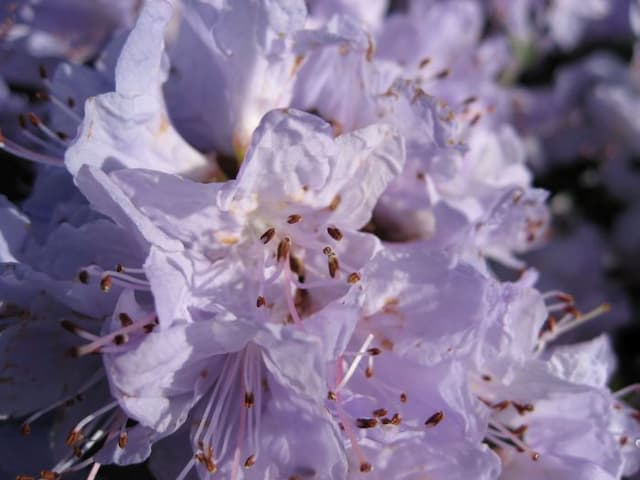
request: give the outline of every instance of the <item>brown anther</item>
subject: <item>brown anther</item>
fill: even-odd
[[[85,270],[81,270],[78,274],[78,278],[80,282],[84,284],[88,284],[89,282],[89,273]]]
[[[118,445],[121,449],[125,448],[128,442],[128,436],[127,432],[124,432],[120,434],[118,440]]]
[[[325,246],[322,251],[324,255],[331,255],[333,254],[333,250],[332,249],[330,246]]]
[[[16,480],[35,480],[35,478],[31,476],[19,475],[16,478]]]
[[[72,430],[68,435],[66,439],[66,444],[69,446],[73,446],[77,443],[84,438],[84,436],[81,431]]]
[[[387,416],[388,412],[387,409],[383,408],[378,408],[380,409],[377,409],[372,412],[374,417],[383,417]]]
[[[354,284],[358,283],[361,279],[361,275],[357,272],[352,272],[347,278],[347,282],[350,284]]]
[[[33,112],[29,112],[27,115],[29,122],[34,126],[39,126],[42,122],[38,116],[34,113]]]
[[[56,472],[48,470],[43,470],[40,472],[40,476],[41,480],[57,480],[60,478],[60,474]]]
[[[290,251],[291,241],[289,237],[286,237],[282,239],[278,245],[277,252],[277,259],[278,261],[283,260],[288,256]]]
[[[378,422],[379,421],[375,418],[357,418],[356,421],[356,425],[357,427],[362,429],[373,428],[377,426]]]
[[[157,324],[157,322],[153,323],[149,323],[144,325],[143,327],[143,331],[148,334],[152,332]]]
[[[26,117],[24,114],[20,114],[19,116],[18,114],[18,121],[19,125],[22,129],[26,129],[27,127],[27,122]]]
[[[45,69],[44,65],[40,64],[38,67],[39,75],[41,79],[46,79],[48,78],[48,74],[46,68]]]
[[[256,303],[256,307],[259,308],[262,306],[264,306],[266,303],[265,297],[261,295],[257,297]]]
[[[74,108],[75,104],[76,103],[74,98],[72,97],[68,97],[66,102],[67,104],[70,108]]]
[[[425,57],[419,62],[418,67],[420,69],[424,68],[431,62],[431,58],[427,57]]]
[[[540,454],[537,452],[532,452],[531,455],[531,459],[534,461],[538,461],[540,457]]]
[[[337,227],[333,227],[329,226],[331,227],[327,227],[327,232],[334,240],[339,241],[343,238],[343,234]]]
[[[244,404],[246,408],[250,408],[254,406],[254,394],[251,392],[245,392],[244,399]]]
[[[3,134],[1,128],[0,130],[0,145],[5,143],[5,138]]]
[[[245,468],[249,468],[253,466],[255,464],[256,460],[256,456],[253,454],[252,454],[245,460],[244,465]]]
[[[406,403],[408,398],[407,397],[406,393],[401,393],[400,398],[401,403]]]
[[[372,356],[376,356],[382,353],[382,351],[381,349],[376,347],[372,347],[367,350],[367,353]]]
[[[106,276],[102,278],[100,282],[100,286],[101,290],[108,293],[112,285],[112,279],[110,275],[106,275]]]
[[[44,101],[48,101],[50,100],[50,96],[47,92],[43,91],[39,91],[35,93],[35,97],[37,100]]]
[[[442,411],[438,411],[435,413],[425,421],[425,426],[430,427],[434,427],[438,425],[444,418],[444,412]]]
[[[528,429],[528,425],[527,424],[523,424],[518,427],[514,429],[510,429],[512,433],[519,437],[525,434]]]
[[[372,471],[372,467],[370,463],[366,462],[361,462],[360,465],[360,472],[364,473],[368,473]]]
[[[481,379],[487,382],[489,382],[493,379],[492,378],[491,376],[487,374],[483,374],[481,378],[483,378]]]
[[[66,330],[70,332],[75,334],[78,330],[78,326],[71,321],[64,319],[60,321],[60,325]]]
[[[117,334],[114,338],[113,340],[116,345],[122,345],[128,342],[128,336],[125,334]]]
[[[332,200],[328,207],[329,210],[334,211],[338,208],[341,202],[341,197],[338,193]]]
[[[337,396],[335,392],[329,390],[327,396],[328,400],[335,401],[337,400]]]
[[[329,256],[328,263],[329,275],[330,273],[331,278],[335,278],[339,269],[339,262],[337,256],[334,254]]]
[[[448,77],[450,75],[451,71],[451,70],[447,68],[448,69],[444,69],[436,74],[435,77],[439,79],[443,79]]]
[[[130,316],[126,313],[125,312],[121,312],[118,316],[119,319],[122,327],[126,327],[131,325],[134,323]]]
[[[269,243],[270,240],[274,237],[276,232],[275,228],[272,227],[268,229],[260,236],[260,240],[265,244]]]
[[[23,423],[21,426],[21,433],[26,436],[31,434],[31,429],[30,424],[26,423]]]
[[[206,456],[202,453],[198,453],[197,455],[196,453],[196,458],[200,463],[204,464],[205,467],[209,473],[213,473],[217,472],[217,466],[211,456]]]
[[[619,443],[621,446],[625,446],[628,442],[628,438],[627,436],[623,436],[619,438]]]
[[[507,400],[503,400],[503,401],[497,403],[489,406],[491,406],[491,408],[501,411],[502,411],[509,407],[511,404],[511,402]]]
[[[371,367],[367,367],[365,370],[365,377],[367,378],[371,378],[373,375],[373,369]]]
[[[115,268],[116,272],[121,273],[124,271],[124,268],[122,264],[118,263]]]
[[[402,418],[400,414],[399,413],[395,413],[392,417],[390,421],[391,424],[395,426],[400,425]]]
[[[75,346],[70,348],[66,351],[66,355],[72,358],[79,358],[80,354],[80,350],[79,347],[75,347]]]
[[[295,256],[290,254],[290,268],[292,272],[298,275],[300,281],[304,283],[305,269],[304,264],[302,260]]]
[[[298,214],[293,214],[288,216],[287,221],[288,224],[294,224],[298,223],[302,220],[302,216]]]
[[[478,123],[481,118],[481,113],[476,113],[472,118],[469,123],[472,126],[476,125]]]
[[[69,139],[69,135],[64,132],[60,131],[56,131],[56,136],[57,134],[58,138],[64,141]]]
[[[534,405],[530,404],[521,404],[512,401],[513,407],[517,410],[520,415],[524,415],[524,414],[529,412],[533,412],[535,408]]]

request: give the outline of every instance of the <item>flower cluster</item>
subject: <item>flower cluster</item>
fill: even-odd
[[[157,479],[513,479],[619,479],[640,469],[640,415],[627,400],[639,389],[633,385],[614,392],[607,386],[617,363],[607,336],[563,346],[555,340],[608,310],[607,303],[581,312],[568,292],[537,289],[539,273],[521,255],[547,240],[550,221],[546,191],[534,187],[529,166],[531,138],[561,135],[566,123],[551,124],[538,96],[551,93],[516,90],[505,78],[515,71],[512,37],[567,47],[584,36],[588,21],[613,22],[630,15],[599,2],[555,2],[480,0],[416,1],[388,15],[385,0],[150,0],[109,2],[51,1],[52,13],[43,5],[7,6],[0,33],[8,57],[30,59],[12,73],[39,70],[37,101],[31,102],[0,87],[2,113],[20,112],[18,124],[2,130],[0,149],[40,164],[34,191],[19,207],[0,196],[0,417],[0,438],[9,451],[0,453],[0,473],[23,480],[68,478],[83,470],[93,480],[103,465],[147,463]],[[637,122],[615,91],[593,102],[626,116],[628,130]],[[554,120],[570,108],[554,100]],[[506,282],[496,273],[503,268],[516,273]],[[535,11],[535,22],[525,25],[526,11]]]

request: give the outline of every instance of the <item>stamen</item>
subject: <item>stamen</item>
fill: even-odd
[[[336,211],[338,208],[341,202],[341,196],[338,194],[336,194],[336,195],[332,200],[328,207],[329,210],[332,211]]]
[[[343,238],[343,235],[341,231],[336,227],[328,227],[327,230],[328,233],[334,240],[339,241]]]
[[[5,137],[0,130],[0,150],[3,150],[10,154],[32,162],[60,167],[64,166],[64,161],[62,158],[58,158],[35,152],[19,145]]]
[[[287,221],[288,224],[295,224],[299,223],[302,219],[302,216],[298,214],[293,214],[288,216]]]
[[[260,236],[260,240],[266,245],[275,235],[276,231],[275,232],[275,228],[272,227],[267,230]]]
[[[434,427],[438,425],[444,418],[444,412],[442,411],[437,411],[425,421],[425,426],[430,427]]]
[[[372,471],[373,468],[372,467],[370,463],[366,462],[361,462],[360,465],[360,472],[364,473],[368,473]]]
[[[277,250],[277,260],[278,262],[288,257],[289,255],[291,244],[291,239],[288,237],[284,237],[278,245]],[[289,270],[289,268],[286,269]]]
[[[340,391],[348,382],[355,372],[365,352],[366,352],[374,338],[373,334],[369,334],[366,338],[361,347],[359,353],[356,357],[351,363],[344,376],[337,387],[335,389],[336,392]]]
[[[379,421],[375,418],[357,418],[356,421],[356,426],[359,428],[364,429],[373,428],[377,426]]]
[[[372,413],[374,417],[383,417],[387,416],[388,412],[387,409],[383,408],[381,408],[373,411]]]
[[[256,307],[259,308],[265,305],[266,303],[265,297],[261,295],[257,297],[256,303]]]
[[[249,468],[253,466],[255,464],[256,460],[256,456],[253,454],[248,457],[247,458],[244,463],[244,468]]]
[[[357,272],[352,272],[347,278],[347,282],[352,285],[358,283],[361,279],[361,275]]]

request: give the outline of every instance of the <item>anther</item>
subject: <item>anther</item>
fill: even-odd
[[[509,407],[511,403],[511,402],[507,400],[504,400],[495,404],[491,405],[491,408],[501,411],[502,411]]]
[[[329,210],[332,211],[336,211],[339,206],[341,202],[341,196],[338,194],[336,194],[336,195],[332,200],[328,207]]]
[[[367,367],[365,370],[365,377],[367,378],[371,378],[373,375],[373,369],[371,367]]]
[[[57,473],[53,471],[46,470],[42,470],[40,473],[40,478],[43,480],[56,480],[60,478],[60,474]]]
[[[42,80],[43,78],[43,80],[48,78],[48,74],[46,69],[45,69],[44,65],[40,64],[38,67],[39,75]]]
[[[35,97],[37,100],[44,101],[49,101],[50,99],[50,97],[48,93],[43,91],[40,91],[35,93]]]
[[[22,129],[26,129],[27,127],[27,122],[26,117],[24,114],[20,114],[18,117],[18,122],[20,126]]]
[[[487,374],[483,374],[481,378],[482,378],[484,381],[489,382],[493,379],[492,378],[491,376]]]
[[[339,262],[337,256],[333,254],[329,256],[328,261],[329,275],[330,273],[331,278],[335,278],[339,269]]]
[[[383,408],[378,408],[380,409],[377,409],[372,412],[374,417],[385,417],[388,413],[387,409]]]
[[[302,216],[298,214],[293,214],[288,216],[287,221],[288,224],[294,224],[298,223],[302,220]]]
[[[81,431],[76,430],[72,430],[68,435],[65,443],[69,446],[73,446],[84,438],[84,436]]]
[[[524,415],[524,414],[529,412],[533,412],[535,408],[534,405],[530,404],[520,404],[516,402],[512,402],[513,405],[520,415]]]
[[[451,73],[450,69],[447,68],[439,72],[435,75],[436,78],[441,79],[447,78],[450,74]]]
[[[260,236],[260,240],[265,244],[269,243],[270,240],[274,237],[275,233],[276,233],[275,228],[272,227],[267,230]]]
[[[121,312],[118,317],[123,328],[131,325],[134,323],[130,316],[127,313]]]
[[[400,414],[399,413],[395,413],[392,417],[390,423],[395,426],[400,425],[402,418]]]
[[[531,459],[534,461],[538,461],[540,457],[540,454],[537,452],[532,452],[531,455]]]
[[[357,272],[352,272],[347,278],[347,282],[350,284],[354,284],[358,283],[361,279],[361,275]]]
[[[291,241],[289,237],[284,237],[280,242],[278,245],[277,250],[277,260],[279,261],[284,259],[288,256],[290,251]]]
[[[364,473],[368,473],[372,471],[372,467],[370,463],[366,462],[361,462],[360,465],[360,472]]]
[[[246,408],[250,408],[254,406],[254,394],[251,392],[245,392],[244,400],[244,404]]]
[[[333,250],[332,249],[330,246],[325,246],[322,251],[324,255],[331,255],[333,254]]]
[[[327,227],[327,232],[334,240],[339,241],[343,238],[343,235],[341,231],[336,227]]]
[[[260,295],[260,296],[257,297],[256,303],[256,307],[259,308],[262,306],[264,306],[266,303],[265,297]]]
[[[75,101],[73,97],[68,97],[66,102],[69,108],[74,108],[76,102]]]
[[[430,427],[434,427],[438,425],[444,418],[444,412],[442,411],[438,411],[435,413],[425,421],[425,426]]]
[[[84,284],[88,284],[89,282],[89,273],[85,270],[81,270],[78,274],[78,278],[80,282]]]
[[[253,466],[255,464],[256,460],[256,456],[253,454],[252,454],[245,460],[244,465],[245,468],[249,468]]]
[[[60,324],[63,328],[71,333],[76,334],[78,330],[78,326],[72,322],[68,320],[65,319],[60,321]]]
[[[122,432],[124,433],[121,433],[118,439],[118,444],[119,448],[124,449],[128,442],[128,436],[127,432]]]
[[[27,423],[23,423],[21,427],[21,431],[22,435],[27,436],[31,434],[31,428],[29,424]]]
[[[19,475],[16,478],[16,480],[35,480],[35,478],[31,476]]]
[[[373,428],[377,426],[378,422],[378,420],[374,418],[359,418],[357,419],[356,420],[356,424],[358,428],[366,429],[369,428]]]
[[[431,58],[427,57],[424,57],[419,63],[418,68],[421,69],[425,68],[431,61]]]
[[[337,396],[335,392],[331,391],[329,391],[327,395],[328,400],[335,401],[337,400]]]
[[[405,393],[401,393],[400,398],[401,403],[406,403],[407,401],[407,394]]]
[[[122,264],[118,263],[115,268],[116,272],[121,273],[124,271],[124,268]]]
[[[105,277],[101,279],[100,284],[100,286],[101,290],[108,293],[112,285],[112,278],[110,275],[106,275]]]
[[[114,340],[113,340],[116,345],[122,345],[128,342],[128,336],[125,334],[119,334],[114,337]]]
[[[34,126],[39,126],[42,122],[38,116],[34,113],[33,112],[29,112],[27,115],[28,118],[30,123]]]
[[[476,125],[479,121],[480,120],[482,115],[480,113],[476,113],[472,118],[469,123],[472,126]]]
[[[382,350],[381,349],[376,347],[372,347],[367,350],[367,353],[372,356],[377,356],[377,355],[381,354]]]

